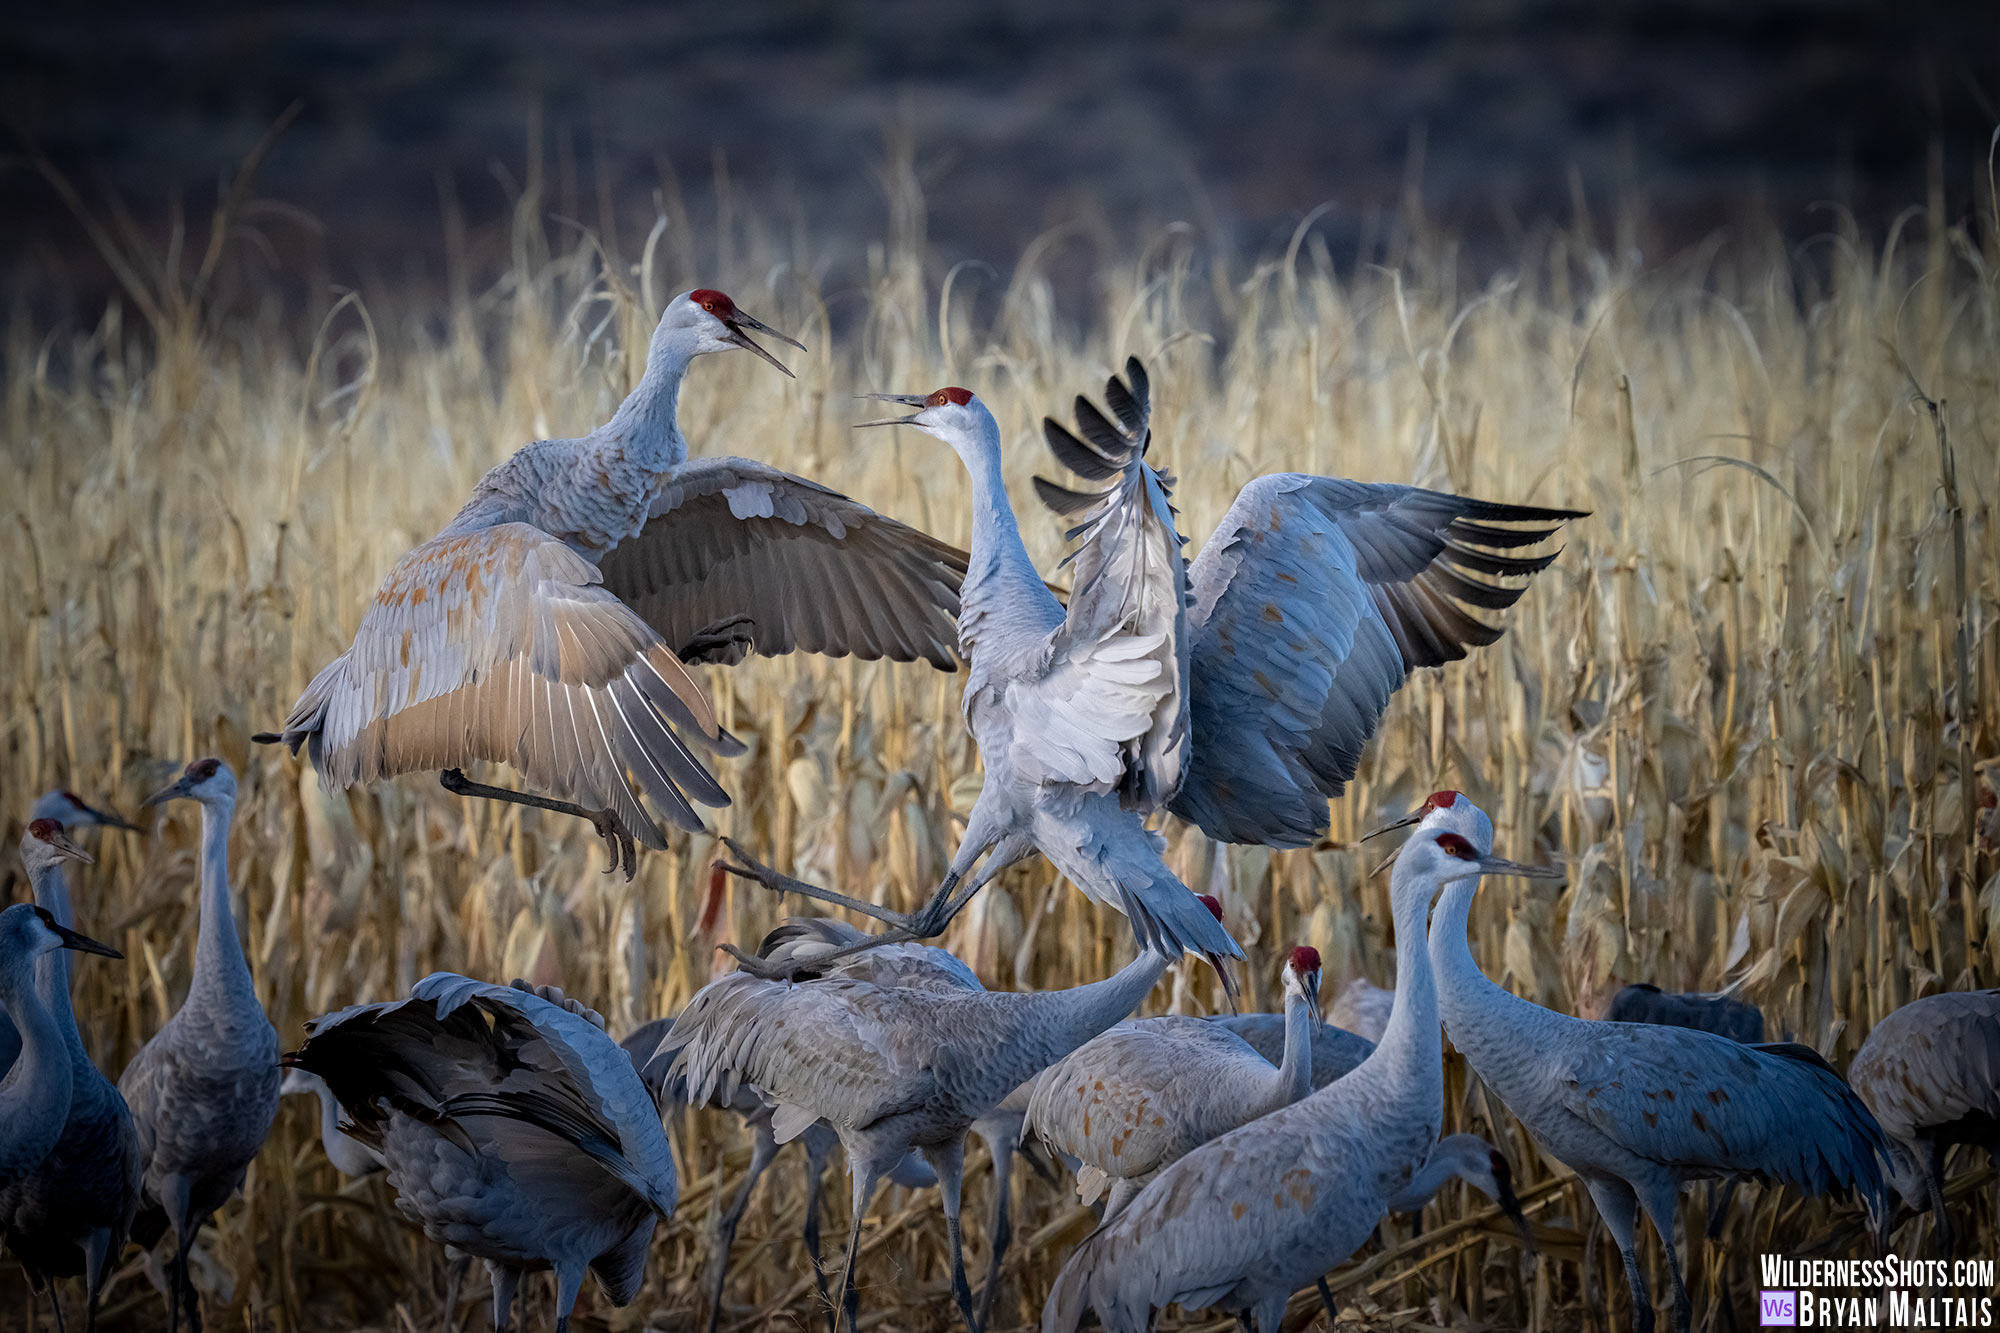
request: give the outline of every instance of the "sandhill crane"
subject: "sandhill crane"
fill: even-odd
[[[45,954],[61,947],[120,959],[124,955],[61,925],[44,907],[21,902],[0,911],[0,1006],[14,1019],[24,1037],[22,1053],[0,1082],[0,1187],[10,1187],[41,1164],[62,1133],[70,1108],[72,1088],[62,1030],[64,1015],[44,1004],[36,978],[36,962]],[[62,843],[49,842],[53,855],[65,855]],[[67,1011],[66,993],[60,1008]]]
[[[1892,1176],[1899,1193],[1912,1208],[1933,1210],[1939,1246],[1949,1255],[1954,1239],[1942,1192],[1946,1158],[1954,1145],[1970,1142],[1984,1147],[2000,1169],[2000,990],[1936,993],[1900,1007],[1875,1025],[1850,1066],[1848,1079],[1896,1146]]]
[[[36,960],[36,987],[43,1006],[56,1017],[66,1057],[70,1099],[60,1136],[37,1167],[0,1191],[0,1233],[38,1291],[47,1285],[59,1329],[62,1323],[55,1280],[76,1275],[84,1278],[87,1328],[94,1329],[100,1294],[111,1268],[124,1247],[139,1202],[141,1169],[139,1145],[132,1117],[122,1096],[91,1060],[83,1044],[70,1003],[70,976],[65,953],[53,951]],[[60,927],[74,929],[75,921],[63,866],[64,860],[92,860],[65,837],[63,826],[53,819],[32,820],[22,840],[21,851],[38,903]]]
[[[1542,541],[1579,512],[1490,503],[1421,489],[1284,473],[1251,481],[1190,567],[1169,501],[1171,480],[1146,463],[1151,405],[1146,370],[1135,358],[1105,386],[1111,415],[1077,398],[1078,435],[1047,419],[1043,434],[1060,463],[1106,489],[1080,493],[1037,480],[1043,501],[1061,514],[1078,515],[1068,608],[1036,576],[1003,485],[999,425],[975,395],[955,385],[927,395],[871,395],[918,408],[914,414],[868,425],[911,425],[950,444],[971,474],[974,522],[959,641],[972,666],[963,709],[985,764],[985,780],[956,855],[930,904],[912,918],[824,891],[814,895],[877,917],[900,933],[931,937],[999,870],[1039,849],[1084,893],[1128,913],[1143,944],[1240,957],[1191,907],[1141,818],[1162,806],[1219,840],[1302,848],[1326,834],[1329,798],[1340,794],[1392,695],[1412,669],[1452,661],[1501,634],[1464,608],[1509,608],[1525,589],[1490,580],[1531,576],[1552,561],[1498,553]]]
[[[1364,977],[1354,977],[1335,996],[1327,1011],[1327,1022],[1372,1041],[1378,1040],[1393,1002],[1393,991],[1373,984]]]
[[[319,1076],[301,1068],[290,1068],[285,1071],[280,1086],[280,1096],[313,1096],[317,1105],[322,1148],[329,1161],[340,1174],[351,1178],[363,1178],[380,1172],[386,1168],[380,1154],[342,1129],[340,1107],[330,1088]]]
[[[1649,983],[1632,983],[1617,991],[1604,1015],[1606,1021],[1648,1023],[1710,1032],[1746,1044],[1762,1043],[1765,1033],[1763,1013],[1755,1006],[1725,993],[1668,993]]]
[[[1050,993],[1005,993],[946,984],[945,979],[888,984],[839,973],[793,985],[739,970],[697,992],[662,1044],[657,1059],[672,1059],[672,1077],[685,1077],[691,1099],[704,1101],[747,1081],[776,1107],[772,1127],[781,1144],[822,1118],[833,1126],[845,1149],[853,1184],[853,1218],[837,1304],[851,1333],[859,1315],[854,1273],[863,1220],[880,1180],[914,1148],[924,1156],[938,1177],[952,1261],[952,1290],[968,1329],[979,1329],[965,1272],[959,1216],[964,1135],[971,1125],[1042,1069],[1129,1014],[1171,965],[1171,956],[1146,949],[1108,980]],[[1208,898],[1202,907],[1219,918],[1221,905]]]
[[[1674,1243],[1675,1208],[1685,1180],[1760,1173],[1816,1193],[1853,1188],[1879,1217],[1884,1187],[1879,1162],[1888,1148],[1875,1119],[1834,1070],[1812,1048],[1795,1044],[1744,1045],[1710,1033],[1682,1028],[1578,1019],[1520,999],[1489,980],[1472,959],[1467,930],[1476,881],[1462,880],[1445,889],[1431,923],[1429,945],[1445,1027],[1456,1048],[1543,1149],[1578,1173],[1620,1249],[1632,1291],[1635,1327],[1649,1333],[1655,1316],[1636,1254],[1636,1213],[1642,1208],[1662,1242],[1674,1288],[1676,1328],[1686,1331],[1692,1315]],[[1417,822],[1420,836],[1447,828],[1482,850],[1491,845],[1491,822],[1465,795],[1435,792],[1415,815],[1390,827]]]
[[[1495,1203],[1521,1233],[1529,1250],[1536,1248],[1534,1237],[1514,1189],[1511,1165],[1499,1149],[1477,1134],[1460,1133],[1441,1137],[1405,1190],[1386,1202],[1386,1212],[1398,1214],[1421,1212],[1434,1196],[1453,1179],[1462,1180]]]
[[[441,770],[446,790],[578,815],[590,820],[629,879],[635,867],[634,843],[664,848],[659,818],[688,831],[703,827],[693,805],[726,806],[728,798],[687,742],[727,756],[743,750],[721,727],[683,661],[735,662],[745,654],[799,651],[955,665],[951,639],[964,554],[817,484],[747,459],[691,459],[676,419],[678,387],[695,356],[741,347],[786,370],[748,336],[752,330],[801,346],[748,316],[722,292],[697,288],[670,301],[652,337],[644,375],[610,420],[581,438],[534,441],[488,472],[464,507],[436,538],[405,555],[388,574],[348,650],[315,676],[278,733],[258,737],[306,749],[324,784],[336,789],[415,771]],[[512,766],[540,796],[468,781],[461,767],[478,759]]]
[[[505,1330],[522,1273],[553,1267],[557,1286],[557,1333],[565,1332],[586,1271],[595,1272],[614,1305],[627,1305],[638,1292],[656,1222],[672,1218],[678,1189],[670,1149],[653,1101],[628,1056],[603,1032],[596,1014],[554,992],[495,985],[440,971],[420,981],[405,1000],[354,1006],[308,1022],[306,1043],[286,1061],[323,1078],[349,1119],[353,1136],[383,1159],[400,1210],[436,1242],[484,1261],[493,1279],[495,1329]]]
[[[139,1051],[117,1081],[132,1112],[144,1168],[142,1206],[131,1232],[142,1248],[151,1249],[171,1227],[177,1248],[169,1273],[170,1329],[178,1331],[183,1303],[195,1330],[201,1327],[199,1304],[188,1276],[188,1255],[197,1232],[239,1188],[277,1113],[281,1075],[276,1034],[259,1000],[235,925],[228,872],[228,844],[238,788],[230,767],[213,757],[191,762],[179,779],[147,799],[149,805],[177,799],[196,800],[201,812],[199,925],[191,983],[182,1006]]]
[[[1069,1333],[1092,1307],[1109,1333],[1139,1333],[1150,1326],[1153,1311],[1177,1303],[1187,1311],[1210,1306],[1234,1313],[1257,1333],[1277,1333],[1291,1292],[1317,1281],[1366,1242],[1393,1201],[1403,1200],[1437,1144],[1443,1116],[1443,1071],[1436,999],[1423,937],[1427,913],[1440,888],[1483,874],[1546,876],[1556,873],[1493,858],[1453,832],[1425,830],[1404,848],[1391,876],[1390,897],[1395,930],[1397,991],[1384,1038],[1358,1068],[1327,1087],[1204,1144],[1165,1169],[1113,1220],[1082,1242],[1059,1274],[1043,1311],[1042,1333]]]
[[[1110,1193],[1102,1216],[1110,1220],[1161,1170],[1204,1142],[1305,1096],[1313,1087],[1311,1028],[1316,1025],[1320,963],[1317,951],[1302,945],[1291,952],[1281,970],[1285,1032],[1280,1062],[1274,1066],[1239,1036],[1199,1017],[1167,1016],[1127,1021],[1096,1037],[1051,1066],[1038,1080],[1027,1114],[1027,1125],[1053,1153],[1077,1161],[1077,1195],[1087,1205]]]

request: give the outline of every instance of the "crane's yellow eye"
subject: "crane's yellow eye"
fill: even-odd
[[[703,308],[708,311],[713,312],[714,308],[713,302],[703,302]]]

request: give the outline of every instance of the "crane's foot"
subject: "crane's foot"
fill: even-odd
[[[510,790],[472,781],[460,769],[452,768],[440,772],[440,785],[447,791],[460,796],[526,806],[581,818],[592,824],[598,835],[606,841],[610,862],[604,873],[609,874],[621,872],[628,883],[635,877],[637,864],[636,839],[615,811],[608,809],[589,809],[575,803]]]
[[[701,628],[676,653],[685,665],[717,665],[732,666],[738,664],[754,650],[754,621],[748,616],[736,615],[721,619]]]

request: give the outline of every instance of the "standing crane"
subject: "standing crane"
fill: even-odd
[[[302,1068],[293,1067],[285,1070],[280,1087],[280,1097],[311,1095],[318,1106],[320,1138],[324,1154],[339,1173],[350,1178],[360,1179],[384,1171],[385,1164],[380,1154],[342,1128],[340,1107],[330,1088],[322,1078]]]
[[[1892,1180],[1903,1200],[1913,1208],[1933,1210],[1938,1246],[1949,1256],[1955,1242],[1943,1195],[1946,1159],[1953,1147],[1964,1142],[1982,1146],[2000,1170],[2000,990],[1936,993],[1900,1007],[1874,1026],[1848,1070],[1849,1081],[1892,1141]]]
[[[1381,1041],[1357,1069],[1318,1092],[1209,1141],[1169,1166],[1114,1218],[1079,1245],[1059,1273],[1043,1311],[1042,1333],[1071,1333],[1091,1307],[1109,1333],[1144,1333],[1155,1311],[1171,1305],[1228,1310],[1256,1333],[1278,1333],[1290,1293],[1314,1283],[1368,1240],[1392,1203],[1404,1199],[1437,1144],[1443,1117],[1443,1072],[1436,997],[1423,941],[1426,916],[1441,887],[1489,873],[1545,877],[1558,872],[1501,861],[1452,832],[1425,830],[1405,847],[1392,872],[1390,892],[1397,962],[1395,1005]]]
[[[1635,1328],[1650,1333],[1656,1317],[1636,1255],[1636,1219],[1643,1208],[1664,1248],[1673,1287],[1676,1329],[1686,1332],[1692,1317],[1674,1242],[1676,1208],[1684,1181],[1756,1173],[1794,1184],[1814,1194],[1854,1189],[1880,1217],[1884,1186],[1879,1162],[1889,1149],[1873,1116],[1825,1060],[1809,1047],[1792,1043],[1743,1045],[1716,1034],[1675,1027],[1578,1019],[1516,997],[1483,975],[1471,954],[1467,931],[1476,881],[1462,879],[1445,889],[1431,923],[1429,945],[1445,1028],[1456,1048],[1541,1147],[1579,1175],[1620,1250],[1632,1292]],[[1417,822],[1420,837],[1448,829],[1482,850],[1491,845],[1492,827],[1485,813],[1459,792],[1441,791],[1394,828]]]
[[[56,1279],[81,1275],[86,1295],[86,1329],[94,1329],[101,1291],[128,1237],[139,1202],[142,1168],[137,1134],[126,1101],[92,1061],[83,1044],[70,1002],[70,975],[65,953],[53,950],[35,961],[36,987],[42,1006],[57,1019],[67,1067],[60,1076],[70,1083],[69,1106],[59,1137],[37,1167],[0,1191],[0,1233],[37,1291],[48,1287],[58,1329],[63,1326]],[[64,869],[65,860],[90,861],[53,818],[31,821],[20,847],[38,903],[62,929],[76,926]]]
[[[1055,1155],[1076,1160],[1078,1197],[1088,1205],[1109,1193],[1102,1216],[1109,1221],[1164,1168],[1204,1142],[1305,1096],[1313,1087],[1312,1029],[1317,1023],[1320,959],[1315,949],[1301,946],[1291,951],[1282,970],[1284,1036],[1280,1062],[1274,1066],[1238,1035],[1202,1018],[1173,1015],[1127,1021],[1096,1037],[1051,1066],[1038,1080],[1027,1114],[1027,1125]]]
[[[557,1333],[565,1333],[586,1271],[595,1272],[613,1304],[625,1306],[637,1295],[657,1221],[670,1219],[679,1196],[671,1151],[653,1101],[628,1055],[606,1035],[596,1014],[555,992],[496,985],[441,971],[420,980],[406,1000],[349,1007],[308,1023],[306,1044],[286,1061],[323,1079],[349,1118],[353,1136],[383,1159],[400,1210],[437,1243],[483,1260],[493,1280],[493,1326],[504,1333],[522,1274],[553,1267],[557,1288]]]
[[[124,955],[61,925],[46,908],[21,902],[0,911],[0,1003],[23,1035],[22,1053],[0,1081],[0,1188],[10,1188],[44,1162],[65,1128],[73,1090],[62,1029],[68,1005],[66,992],[61,998],[61,1011],[52,1011],[42,998],[36,975],[36,963],[45,954],[61,947],[120,959]],[[57,829],[50,838],[35,840],[48,850],[29,849],[31,869],[42,859],[79,853]]]
[[[852,1222],[837,1303],[852,1333],[859,1315],[854,1269],[865,1215],[881,1180],[912,1150],[920,1152],[938,1177],[951,1257],[953,1295],[969,1330],[979,1329],[964,1266],[960,1213],[964,1134],[1032,1076],[1129,1014],[1171,965],[1173,955],[1145,949],[1110,979],[1070,989],[1037,993],[990,992],[934,979],[884,982],[839,972],[795,985],[739,970],[702,988],[679,1017],[654,1059],[671,1059],[671,1078],[685,1078],[691,1100],[704,1101],[749,1082],[773,1106],[776,1142],[786,1143],[823,1118],[834,1127],[846,1152],[853,1184]],[[1211,898],[1202,905],[1219,920],[1221,906]]]
[[[1218,840],[1303,848],[1326,834],[1329,798],[1341,794],[1390,699],[1411,670],[1458,659],[1501,634],[1465,609],[1507,609],[1526,587],[1491,581],[1533,575],[1554,559],[1503,553],[1542,541],[1579,512],[1492,503],[1421,489],[1288,473],[1263,476],[1246,485],[1191,567],[1184,559],[1167,477],[1149,466],[1150,389],[1136,357],[1105,386],[1110,415],[1079,396],[1076,433],[1045,419],[1044,438],[1061,464],[1105,489],[1079,493],[1036,479],[1041,499],[1060,514],[1077,518],[1068,607],[1036,575],[1004,488],[999,425],[977,396],[955,385],[926,395],[871,395],[919,409],[914,414],[864,425],[914,425],[959,453],[972,481],[974,524],[958,634],[972,671],[962,705],[986,772],[959,848],[928,907],[910,917],[749,867],[766,884],[872,914],[903,938],[935,936],[988,880],[1038,849],[1087,896],[1127,913],[1142,944],[1240,958],[1236,945],[1194,910],[1142,819],[1162,806]]]
[[[1316,1091],[1352,1071],[1373,1051],[1376,1041],[1321,1019],[1315,1012],[1310,1025],[1311,1090]],[[1225,1029],[1246,1041],[1266,1062],[1276,1066],[1283,1062],[1286,1036],[1286,1015],[1282,1013],[1250,1013],[1210,1015],[1205,1021]]]
[[[388,574],[347,650],[313,678],[280,731],[257,739],[305,749],[323,784],[335,790],[415,771],[441,770],[446,790],[576,815],[590,820],[629,880],[636,866],[634,843],[664,848],[659,819],[688,831],[703,827],[691,801],[718,808],[729,799],[688,743],[730,757],[743,745],[723,730],[684,662],[735,662],[747,653],[813,652],[956,665],[951,646],[964,554],[816,483],[737,457],[691,460],[676,418],[679,386],[694,357],[741,347],[788,372],[748,335],[754,330],[801,346],[748,316],[721,292],[696,288],[670,301],[651,339],[644,375],[610,420],[581,438],[534,441],[488,472],[440,535],[405,555]],[[481,760],[513,766],[534,792],[513,792],[466,779],[462,766]]]
[[[131,1234],[143,1249],[152,1249],[171,1227],[177,1245],[169,1273],[170,1332],[178,1333],[183,1305],[193,1329],[201,1329],[199,1303],[188,1274],[188,1256],[197,1232],[240,1186],[276,1115],[281,1077],[276,1033],[257,995],[235,926],[228,872],[228,845],[238,787],[230,767],[212,756],[189,764],[179,779],[147,799],[149,805],[177,799],[196,800],[201,812],[199,925],[191,984],[181,1007],[132,1059],[118,1080],[118,1089],[131,1109],[143,1163],[142,1203]]]
[[[1765,1035],[1764,1017],[1757,1007],[1726,993],[1667,992],[1647,982],[1624,985],[1614,996],[1604,1016],[1607,1021],[1648,1023],[1710,1032],[1746,1044],[1762,1043]]]

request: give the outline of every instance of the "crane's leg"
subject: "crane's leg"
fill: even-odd
[[[56,1333],[66,1333],[65,1324],[62,1311],[59,1288],[56,1280],[52,1276],[48,1281],[47,1285]]]
[[[1338,1329],[1338,1314],[1333,1295],[1324,1277],[1316,1278],[1316,1287],[1329,1322],[1329,1330]]]
[[[110,1227],[92,1229],[85,1242],[84,1278],[86,1291],[86,1333],[95,1333],[97,1315],[103,1289],[107,1282],[115,1256],[112,1251],[113,1236]]]
[[[1709,1186],[1709,1202],[1705,1230],[1706,1237],[1711,1240],[1719,1239],[1733,1200],[1733,1196],[1741,1177],[1729,1176],[1720,1181],[1711,1182]]]
[[[986,1138],[992,1165],[992,1198],[988,1239],[990,1252],[985,1280],[981,1289],[977,1309],[977,1325],[984,1329],[990,1322],[992,1309],[996,1301],[1004,1257],[1011,1240],[1011,1173],[1016,1154],[1014,1143],[1009,1135],[1002,1133]]]
[[[518,1270],[486,1260],[485,1265],[492,1285],[493,1301],[493,1323],[494,1333],[506,1333],[510,1323],[511,1313],[521,1276]]]
[[[825,1170],[835,1142],[816,1128],[808,1130],[804,1136],[807,1158],[806,1194],[803,1239],[821,1301],[828,1311],[829,1333],[838,1333],[836,1309],[830,1297],[822,1254],[821,1237],[822,1195]]]
[[[1948,1259],[1955,1250],[1955,1235],[1943,1195],[1942,1188],[1950,1146],[1937,1138],[1926,1139],[1927,1157],[1923,1166],[1926,1188],[1929,1195],[1935,1222],[1936,1244],[1941,1255]]]
[[[441,771],[439,784],[447,791],[460,796],[510,803],[578,817],[590,822],[606,843],[611,862],[606,869],[607,874],[621,871],[628,882],[635,876],[637,863],[635,837],[615,811],[608,809],[591,810],[574,803],[528,793],[519,792],[471,781],[458,768]]]
[[[709,1312],[707,1327],[710,1333],[717,1329],[722,1303],[722,1294],[728,1271],[731,1247],[757,1181],[778,1153],[779,1147],[768,1121],[760,1119],[754,1126],[755,1137],[752,1156],[738,1190],[725,1211],[719,1216],[712,1236],[708,1278]]]
[[[1678,1179],[1651,1181],[1640,1197],[1640,1201],[1662,1244],[1673,1288],[1675,1325],[1677,1333],[1689,1333],[1691,1326],[1691,1302],[1685,1287],[1675,1243],[1676,1217],[1680,1188]]]
[[[1625,1267],[1633,1303],[1633,1321],[1635,1333],[1653,1333],[1655,1318],[1650,1295],[1636,1255],[1635,1238],[1638,1201],[1631,1187],[1621,1180],[1606,1181],[1585,1179],[1586,1188],[1618,1247]]]
[[[580,1264],[557,1265],[556,1274],[557,1285],[556,1298],[557,1317],[555,1333],[568,1333],[570,1316],[580,1291],[586,1267]]]
[[[463,1253],[453,1252],[448,1254],[447,1283],[442,1307],[443,1333],[456,1333],[458,1318],[458,1298],[464,1276],[470,1265],[471,1257]]]
[[[962,1137],[948,1144],[923,1149],[923,1154],[938,1177],[941,1200],[945,1216],[952,1269],[951,1277],[953,1294],[969,1333],[980,1333],[980,1326],[973,1302],[964,1261],[961,1210],[964,1143]]]
[[[855,1285],[855,1273],[865,1214],[875,1194],[881,1174],[875,1163],[861,1160],[850,1150],[849,1161],[853,1184],[853,1212],[849,1239],[836,1303],[842,1314],[847,1333],[858,1333],[858,1290]]]

